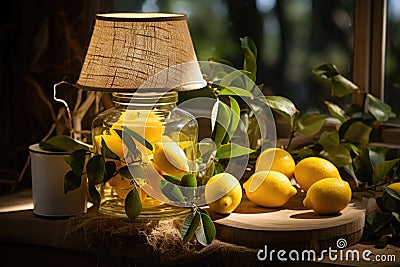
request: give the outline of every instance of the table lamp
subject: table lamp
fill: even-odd
[[[93,120],[92,129],[93,147],[98,154],[108,150],[117,173],[106,182],[96,186],[101,198],[99,212],[116,217],[126,217],[125,200],[132,188],[138,186],[143,208],[139,217],[147,219],[160,219],[178,216],[187,212],[187,208],[180,207],[168,198],[168,189],[162,188],[162,174],[180,178],[187,174],[196,174],[194,162],[196,156],[197,136],[197,120],[190,114],[176,107],[177,91],[199,89],[206,85],[200,70],[188,28],[186,15],[169,13],[111,13],[97,15],[94,29],[77,85],[80,89],[107,92],[111,92],[116,106],[101,113]],[[126,132],[140,135],[149,143],[150,147],[134,138],[134,143],[125,142],[122,134]],[[149,177],[153,177],[151,183]]]

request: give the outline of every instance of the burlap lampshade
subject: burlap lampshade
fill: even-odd
[[[113,92],[131,92],[141,87],[152,88],[172,88],[178,90],[189,90],[203,88],[206,84],[201,74],[187,24],[187,17],[183,14],[161,13],[111,13],[97,15],[95,25],[89,46],[77,85],[82,89]]]

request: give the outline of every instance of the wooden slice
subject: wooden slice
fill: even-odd
[[[354,202],[349,204],[340,214],[332,215],[319,215],[303,206],[302,202],[305,196],[305,192],[299,192],[290,201],[281,208],[271,209],[258,206],[244,197],[240,205],[234,212],[227,216],[223,216],[210,212],[211,217],[214,219],[217,231],[217,238],[224,241],[261,249],[266,245],[270,248],[283,249],[312,249],[317,252],[330,247],[334,249],[338,248],[336,243],[339,238],[344,238],[347,243],[347,247],[359,242],[362,235],[365,219],[365,210],[362,205]],[[343,243],[338,247],[343,249]]]

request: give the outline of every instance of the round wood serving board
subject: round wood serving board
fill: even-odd
[[[294,196],[284,206],[276,209],[265,208],[257,205],[251,202],[244,196],[240,205],[234,212],[227,216],[223,216],[210,212],[211,216],[214,220],[217,231],[217,238],[223,241],[263,249],[265,244],[269,248],[284,249],[312,249],[318,252],[324,249],[333,248],[331,249],[343,248],[343,242],[338,248],[336,243],[339,238],[344,238],[347,243],[346,247],[358,243],[362,235],[365,219],[365,210],[361,204],[351,202],[340,214],[325,216],[319,215],[303,206],[302,202],[305,196],[305,192],[299,192]]]

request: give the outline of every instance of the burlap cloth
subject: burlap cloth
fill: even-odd
[[[108,217],[98,213],[98,210],[92,208],[87,214],[76,216],[69,219],[67,225],[65,236],[67,240],[72,239],[79,243],[84,250],[98,255],[98,266],[174,266],[178,265],[183,266],[219,266],[253,266],[262,264],[257,259],[256,254],[257,250],[220,241],[216,239],[209,245],[204,247],[193,238],[190,242],[184,244],[181,239],[180,234],[180,229],[183,218],[171,220],[130,222],[129,220]]]

